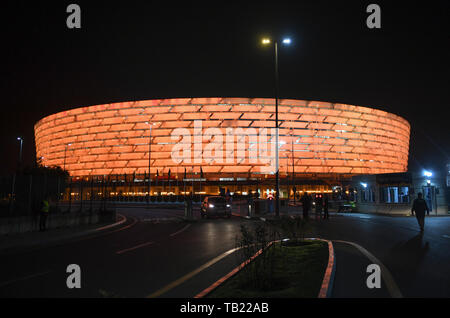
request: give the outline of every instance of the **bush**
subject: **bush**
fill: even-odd
[[[252,261],[240,277],[239,285],[259,290],[268,290],[273,288],[275,283],[272,278],[273,276],[276,248],[271,246],[271,242],[279,239],[278,233],[264,223],[261,223],[252,229],[250,229],[244,225],[241,225],[241,238],[237,240],[237,248],[239,248],[237,254],[239,264],[241,264],[254,256],[261,250],[261,254]]]
[[[239,277],[239,286],[264,291],[280,288],[280,282],[274,281],[274,265],[276,258],[282,257],[287,254],[281,252],[282,246],[302,245],[308,228],[306,220],[299,218],[282,217],[281,219],[256,224],[252,229],[245,225],[241,225],[240,232],[241,236],[236,238],[236,246],[239,250],[236,253],[238,259],[238,263],[242,264],[253,257],[260,251],[262,252],[249,264]],[[277,241],[281,241],[281,244],[271,244]],[[283,243],[282,239],[290,239]]]

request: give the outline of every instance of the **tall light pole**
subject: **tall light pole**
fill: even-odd
[[[71,147],[71,143],[67,144],[66,144],[64,152],[64,157],[63,170],[65,173],[66,169],[65,171],[66,165],[66,157],[67,149],[70,145]],[[59,188],[59,176],[58,179],[58,202],[59,200],[59,195],[60,197]],[[71,187],[69,187],[69,201],[70,203],[71,195]],[[70,205],[69,207],[69,212],[70,210]],[[71,178],[70,181],[71,183]]]
[[[155,123],[153,123],[145,122],[150,126],[149,133],[149,152],[148,171],[148,185],[147,202],[148,206],[150,202],[151,183],[151,169],[150,171],[151,165],[151,146],[152,132],[152,128]]]
[[[17,137],[17,140],[20,141],[19,159],[19,163],[18,170],[20,170],[22,165],[22,154],[23,142],[23,138],[21,137]]]
[[[275,118],[276,140],[276,146],[275,144],[276,151],[276,155],[275,153],[276,159],[276,183],[275,204],[275,213],[278,218],[279,216],[279,210],[280,206],[279,201],[279,133],[278,110],[279,79],[278,64],[278,42],[276,39],[274,43],[275,73]],[[271,40],[268,38],[262,38],[262,45],[267,45],[271,44]],[[283,44],[287,45],[291,44],[291,38],[284,38],[282,41]]]
[[[19,160],[18,167],[17,171],[14,173],[12,181],[11,197],[10,200],[9,211],[11,214],[13,210],[13,206],[15,198],[15,188],[16,176],[19,172],[21,167],[22,159],[22,152],[23,140],[21,137],[17,137],[17,141],[18,139],[20,142]]]
[[[67,149],[70,145],[71,147],[71,143],[70,143],[66,145],[64,153],[64,158],[63,169],[65,172],[66,164],[66,155]]]

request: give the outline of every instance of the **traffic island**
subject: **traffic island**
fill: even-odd
[[[334,266],[330,262],[335,256],[329,257],[330,243],[320,240],[297,240],[285,242],[275,242],[263,251],[259,250],[256,254],[227,275],[195,297],[220,298],[316,298],[327,292],[332,281],[329,276],[329,268]]]

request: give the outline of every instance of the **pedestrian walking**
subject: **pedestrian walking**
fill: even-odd
[[[46,229],[46,224],[50,206],[49,205],[49,201],[48,197],[46,197],[42,200],[41,204],[40,213],[40,217],[39,230],[41,231],[45,231]]]
[[[322,218],[327,219],[329,218],[329,210],[328,212],[329,206],[329,200],[327,195],[325,195],[324,198],[324,206],[323,204],[324,210],[324,217]]]
[[[307,192],[305,192],[302,197],[301,200],[303,212],[303,218],[306,219],[309,217],[308,214],[310,202],[310,200],[308,196]]]
[[[411,213],[413,214],[415,213],[420,229],[421,234],[422,233],[424,232],[425,218],[425,212],[426,210],[428,216],[429,214],[429,209],[426,202],[422,197],[422,193],[418,193],[417,197],[414,201],[412,206]]]
[[[253,205],[254,201],[252,195],[250,194],[248,194],[247,198],[248,214],[246,215],[251,216],[252,216],[253,212]]]
[[[316,213],[316,217],[318,216],[320,220],[321,217],[323,205],[323,201],[322,196],[321,194],[317,195],[316,194],[315,207]]]
[[[274,206],[273,201],[273,196],[271,195],[269,195],[267,199],[268,211],[269,213],[273,213],[274,208],[273,204]]]

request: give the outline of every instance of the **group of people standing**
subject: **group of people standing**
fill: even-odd
[[[327,195],[321,194],[316,194],[313,196],[305,192],[302,197],[301,201],[303,209],[303,218],[309,218],[309,213],[312,209],[314,204],[316,216],[321,217],[324,212],[323,219],[329,219],[329,200]]]

